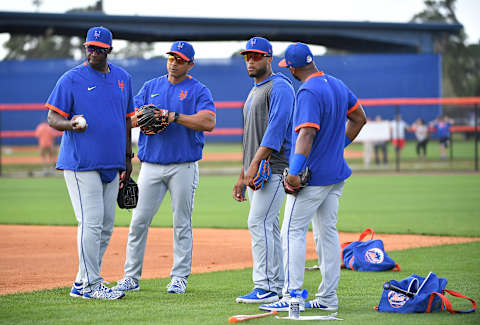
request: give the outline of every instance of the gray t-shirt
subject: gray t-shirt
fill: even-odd
[[[257,84],[251,89],[243,108],[244,133],[243,138],[243,167],[246,172],[257,151],[260,146],[264,146],[273,149],[270,160],[272,174],[281,174],[284,168],[288,166],[288,157],[290,153],[291,145],[292,118],[294,103],[294,91],[289,80],[281,74],[275,74],[262,82]]]

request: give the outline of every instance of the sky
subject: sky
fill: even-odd
[[[117,0],[103,0],[105,14],[174,17],[234,18],[261,19],[277,19],[339,21],[401,22],[407,22],[417,13],[421,12],[424,8],[423,0],[305,0],[299,2],[283,0],[244,1],[234,0],[193,0],[171,1],[147,0],[123,1]],[[456,12],[458,20],[463,24],[467,37],[467,44],[480,42],[480,20],[477,15],[480,11],[480,0],[456,0]],[[192,42],[196,52],[196,58],[215,58],[230,57],[232,53],[244,47],[246,41],[232,41],[230,42]],[[83,7],[94,4],[96,0],[42,0],[37,12],[44,13],[62,13],[69,9]],[[0,11],[12,11],[33,12],[37,11],[32,0],[13,0],[0,3]],[[288,42],[273,42],[273,49],[274,55],[280,55],[288,45]],[[159,43],[155,43],[155,54],[165,53],[169,48],[170,43]],[[311,46],[314,55],[322,55],[326,50],[320,46]],[[123,47],[124,42],[114,39],[113,48]],[[0,34],[0,45],[8,39],[8,34]],[[0,58],[4,57],[5,51],[0,48]]]

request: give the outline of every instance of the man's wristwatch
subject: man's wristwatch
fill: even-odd
[[[173,122],[175,123],[178,119],[180,114],[177,112],[175,112]]]
[[[126,158],[128,158],[132,159],[134,157],[134,153],[133,152],[131,153],[126,153]]]

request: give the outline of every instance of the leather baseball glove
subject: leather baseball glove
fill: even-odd
[[[136,207],[138,200],[138,186],[135,181],[131,178],[129,178],[129,179],[121,189],[119,189],[117,200],[118,206],[122,209],[132,209]]]
[[[295,187],[291,185],[287,182],[287,177],[289,173],[289,169],[287,168],[284,169],[281,181],[282,181],[283,186],[286,193],[295,195],[299,193],[307,184],[311,177],[311,172],[310,170],[307,166],[306,169],[300,173],[299,174],[300,179],[301,183],[298,187]]]
[[[169,111],[166,109],[161,109],[156,106],[152,104],[148,104],[140,107],[136,113],[137,119],[137,123],[141,130],[144,134],[149,135],[156,134],[162,132],[168,125],[168,117]]]
[[[271,169],[269,161],[269,157],[268,159],[264,160],[261,161],[259,165],[257,173],[250,183],[249,186],[252,190],[255,190],[262,189],[265,182],[266,182],[270,179],[271,175]]]

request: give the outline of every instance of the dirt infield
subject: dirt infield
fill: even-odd
[[[68,286],[72,284],[78,266],[76,248],[76,227],[66,226],[35,226],[1,225],[0,230],[0,294],[5,294]],[[250,242],[250,236],[247,230],[194,229],[194,251],[192,273],[197,273],[246,268],[252,265]],[[173,233],[171,228],[150,228],[142,279],[168,277],[172,263],[172,243]],[[387,251],[429,246],[479,241],[480,238],[463,238],[430,236],[377,234],[374,238],[383,240]],[[128,231],[128,227],[116,227],[103,261],[102,276],[108,281],[116,281],[122,277]],[[315,254],[312,233],[309,231],[307,241],[307,259],[315,259]],[[341,242],[357,240],[359,234],[340,233]]]

